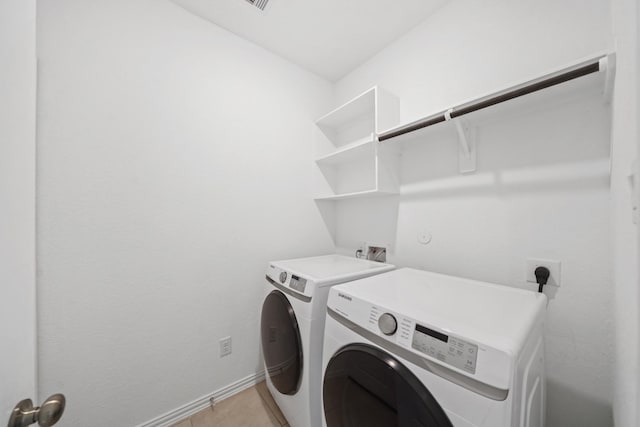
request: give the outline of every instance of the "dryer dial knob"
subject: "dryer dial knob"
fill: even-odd
[[[281,271],[279,278],[280,282],[284,284],[286,282],[287,278],[287,272],[283,271],[282,273]]]
[[[392,314],[388,313],[384,313],[379,317],[378,321],[378,325],[381,331],[386,335],[393,335],[397,330],[397,320]]]

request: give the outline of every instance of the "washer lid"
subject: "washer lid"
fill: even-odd
[[[392,270],[394,266],[390,264],[377,262],[339,255],[335,254],[331,255],[276,261],[270,262],[270,267],[272,266],[313,282],[318,286],[324,286],[348,281]],[[273,268],[267,268],[268,272]]]

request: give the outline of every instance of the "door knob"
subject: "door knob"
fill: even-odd
[[[59,421],[63,414],[66,402],[66,400],[63,394],[54,394],[45,400],[42,406],[34,408],[31,399],[24,399],[15,406],[11,414],[9,422],[7,427],[25,427],[37,422],[40,427],[51,427]]]

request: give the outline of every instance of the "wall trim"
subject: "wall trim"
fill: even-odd
[[[247,376],[213,392],[205,395],[157,417],[146,422],[137,425],[136,427],[168,427],[192,415],[209,406],[212,398],[217,403],[242,391],[255,385],[263,380],[265,376],[264,371]]]

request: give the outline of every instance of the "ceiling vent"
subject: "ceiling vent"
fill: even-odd
[[[263,11],[265,10],[269,2],[269,0],[246,0],[246,1],[259,9]]]

